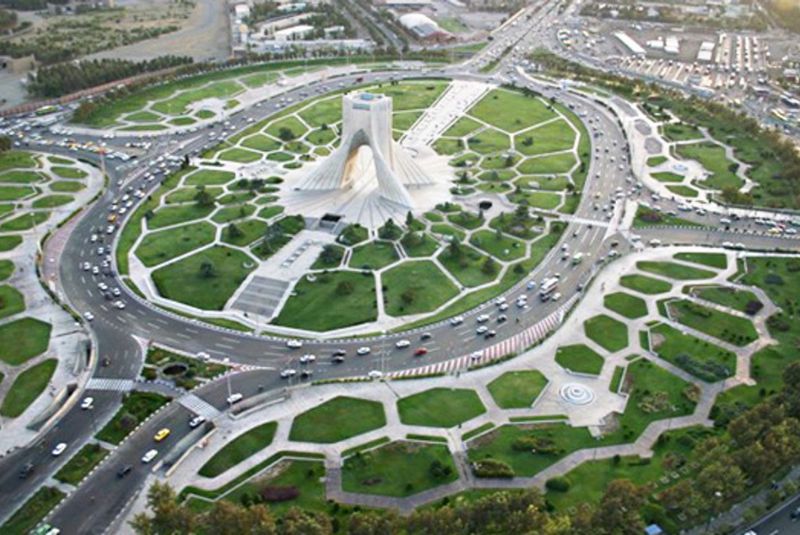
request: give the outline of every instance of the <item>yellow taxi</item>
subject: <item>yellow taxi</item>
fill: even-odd
[[[170,434],[171,430],[168,428],[161,428],[154,436],[154,441],[159,442],[165,439]]]

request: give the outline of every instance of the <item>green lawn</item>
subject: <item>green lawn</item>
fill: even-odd
[[[664,212],[659,211],[639,205],[636,212],[633,225],[634,228],[643,228],[661,225],[666,226],[678,226],[701,227],[702,225],[675,215],[670,215]]]
[[[31,195],[35,193],[35,189],[30,186],[0,186],[0,201],[11,201],[23,198]]]
[[[380,88],[371,88],[369,92],[383,94],[392,97],[392,107],[394,111],[405,111],[415,109],[424,109],[432,105],[445,89],[449,86],[449,82],[443,81],[426,81],[422,82],[412,82],[402,83],[395,85],[385,85]]]
[[[54,174],[62,178],[71,179],[79,179],[84,178],[88,175],[86,172],[80,169],[71,167],[52,166],[51,170]]]
[[[352,456],[346,459],[342,468],[342,487],[344,491],[388,496],[405,497],[458,479],[458,474],[452,457],[446,445],[426,444],[417,442],[397,441],[368,452]]]
[[[200,476],[211,478],[218,476],[246,459],[262,450],[271,444],[277,427],[277,422],[269,422],[257,426],[241,434],[229,441],[202,466],[198,472]]]
[[[0,326],[0,360],[12,366],[17,366],[46,351],[50,342],[51,324],[33,318],[25,317]]]
[[[376,270],[387,266],[398,260],[398,256],[393,243],[386,241],[374,241],[357,247],[353,249],[349,264],[351,268]]]
[[[482,285],[496,279],[500,269],[500,264],[470,247],[461,245],[456,250],[449,245],[438,257],[439,262],[464,286],[471,287]]]
[[[338,396],[296,416],[292,424],[288,440],[299,442],[326,443],[334,443],[386,426],[386,420],[382,403],[343,396]]]
[[[755,328],[749,319],[740,317],[697,304],[687,300],[671,301],[667,304],[671,313],[672,318],[685,325],[711,336],[738,346],[744,346],[759,338]]]
[[[19,374],[8,391],[0,407],[0,415],[11,418],[21,415],[38,397],[46,387],[56,368],[58,363],[56,359],[47,359]]]
[[[428,312],[432,311],[458,295],[458,289],[449,278],[445,276],[433,262],[427,261],[407,261],[381,274],[381,283],[384,288],[383,293],[386,313],[393,316],[400,316]]]
[[[0,281],[6,280],[11,277],[14,272],[15,268],[14,263],[10,260],[4,259],[0,261]]]
[[[41,488],[18,510],[3,524],[1,530],[10,535],[21,535],[30,533],[41,520],[54,508],[58,505],[65,496],[63,492],[54,487],[46,487]]]
[[[715,276],[715,272],[665,261],[640,261],[636,263],[636,268],[640,270],[652,273],[668,278],[679,280],[687,280],[711,278]]]
[[[732,171],[730,167],[733,162],[727,159],[724,149],[716,144],[705,142],[690,144],[678,145],[674,148],[681,157],[698,161],[707,170],[712,174],[701,183],[715,189],[722,189],[726,187],[740,188],[742,184],[742,180]]]
[[[634,319],[646,316],[648,312],[646,302],[640,298],[624,292],[611,293],[604,296],[604,303],[605,307],[629,319]]]
[[[510,466],[516,476],[533,476],[573,451],[596,446],[596,441],[584,427],[572,427],[566,424],[556,424],[520,425],[504,425],[471,441],[467,456],[471,462],[489,459],[500,461]]]
[[[635,274],[633,275],[625,275],[620,278],[620,284],[625,287],[638,292],[650,295],[654,295],[667,292],[672,289],[672,285],[668,282],[641,275]]]
[[[722,286],[698,286],[691,289],[690,293],[702,299],[742,312],[747,312],[748,305],[758,303],[763,306],[757,297],[754,293],[746,290],[741,290],[730,287]],[[758,305],[753,308],[760,308]]]
[[[236,205],[226,206],[220,209],[212,216],[211,220],[217,223],[221,223],[222,224],[246,218],[252,215],[256,211],[256,207],[250,204],[238,204]]]
[[[54,477],[61,482],[77,486],[80,481],[98,464],[111,452],[97,444],[86,444],[56,473]]]
[[[514,140],[516,150],[526,156],[543,154],[572,149],[575,144],[576,138],[576,134],[567,121],[560,119],[540,127],[522,133],[516,136]]]
[[[508,261],[512,261],[521,258],[525,255],[525,244],[519,240],[507,236],[501,233],[485,229],[474,232],[470,239],[470,243],[476,247],[484,251],[501,260]]]
[[[701,139],[703,136],[699,129],[693,125],[682,123],[671,123],[663,126],[663,133],[666,138],[673,141],[684,141],[696,139]]]
[[[676,183],[683,182],[685,177],[682,175],[671,172],[668,172],[658,172],[652,173],[652,177],[657,180],[661,182],[668,183]]]
[[[48,219],[50,215],[48,212],[28,212],[6,221],[0,225],[0,231],[21,231],[28,230],[40,224]]]
[[[401,240],[401,244],[406,254],[410,257],[425,257],[433,255],[439,247],[439,242],[427,234],[422,231],[410,231],[405,233]]]
[[[586,336],[602,347],[611,352],[615,352],[625,348],[628,344],[628,330],[625,324],[606,315],[598,315],[589,319],[584,322],[584,328]]]
[[[342,99],[337,96],[332,98],[318,100],[313,105],[298,113],[303,120],[310,125],[317,128],[323,125],[332,125],[342,120]]]
[[[242,163],[249,163],[261,159],[262,154],[250,150],[239,148],[231,148],[218,153],[217,158],[221,160]]]
[[[32,204],[32,208],[40,209],[47,208],[55,208],[70,203],[74,198],[68,195],[47,195],[36,199]]]
[[[496,153],[509,150],[511,147],[511,141],[508,134],[492,128],[487,128],[471,136],[467,140],[467,147],[474,152],[481,154],[487,154]],[[454,154],[464,150],[461,140],[449,140],[453,148],[451,151],[439,151],[445,154]],[[446,141],[446,138],[440,138],[437,142],[437,149],[439,142]]]
[[[375,294],[375,279],[373,275],[346,271],[334,271],[327,273],[317,274],[313,282],[306,277],[301,278],[295,286],[291,295],[284,305],[274,323],[281,325],[319,331],[332,330],[375,320],[377,316],[377,304]],[[329,306],[333,302],[337,306]]]
[[[208,169],[200,169],[186,176],[183,183],[189,186],[200,186],[221,185],[232,181],[235,177],[235,173],[227,171]]]
[[[11,235],[9,236],[0,236],[0,252],[3,252],[12,250],[22,243],[22,236]]]
[[[688,334],[683,333],[667,324],[660,324],[650,329],[650,339],[653,351],[665,360],[670,362],[698,378],[708,382],[713,382],[730,377],[736,372],[736,354]]]
[[[692,198],[696,198],[699,194],[697,190],[692,187],[681,185],[671,185],[666,188],[671,192],[684,197]]]
[[[598,354],[586,345],[580,344],[574,345],[565,346],[557,348],[555,359],[558,364],[564,368],[574,372],[592,375],[600,375],[604,362],[603,357]]]
[[[150,267],[167,261],[209,244],[213,242],[217,231],[214,226],[206,222],[199,222],[153,233],[146,235],[137,248],[135,253],[145,266]]]
[[[254,260],[243,252],[226,247],[217,245],[152,272],[152,278],[159,292],[163,297],[181,302],[204,310],[221,310],[255,266]]]
[[[21,312],[25,310],[25,301],[23,295],[15,288],[9,285],[0,285],[0,319],[2,319]],[[0,326],[0,333],[2,333],[2,329]]]
[[[549,381],[546,377],[536,370],[506,372],[489,383],[487,387],[495,402],[501,409],[529,408],[538,397]]]
[[[256,134],[245,138],[241,141],[241,145],[244,147],[265,152],[275,151],[281,148],[282,146],[281,142],[277,140],[262,134]]]
[[[526,96],[519,92],[502,89],[496,89],[486,95],[468,111],[469,114],[485,122],[508,132],[515,132],[554,118],[558,116],[537,98]]]
[[[52,191],[57,192],[77,192],[83,189],[86,189],[84,185],[78,182],[62,181],[58,181],[50,184],[49,186]]]
[[[398,400],[397,405],[401,422],[407,425],[415,425],[433,427],[453,427],[483,414],[486,410],[475,391],[466,389],[433,388]]]
[[[109,423],[97,433],[96,438],[114,444],[118,444],[143,421],[154,412],[170,401],[170,399],[160,394],[149,392],[141,392],[133,391],[125,395],[120,408]]]
[[[0,171],[16,168],[32,168],[37,167],[37,159],[32,153],[16,150],[11,150],[0,153]]]
[[[571,152],[567,152],[538,157],[527,158],[520,163],[517,168],[520,173],[529,175],[550,174],[564,174],[569,172],[577,163],[575,155]]]
[[[687,252],[682,253],[675,253],[674,258],[678,260],[699,264],[722,270],[727,268],[727,256],[723,253],[709,253]]]
[[[29,184],[44,181],[45,176],[40,173],[32,171],[12,170],[13,171],[8,171],[0,175],[0,182],[5,183]]]
[[[251,244],[259,238],[263,236],[268,226],[265,222],[254,219],[247,219],[249,220],[239,221],[226,226],[222,231],[221,240],[226,243],[243,247]]]
[[[197,203],[192,203],[183,205],[162,207],[155,211],[152,216],[147,221],[147,227],[151,230],[153,230],[188,222],[204,218],[213,212],[215,208],[213,204],[204,206]]]
[[[464,137],[480,128],[481,124],[470,118],[465,116],[457,120],[443,135],[449,137]]]
[[[666,162],[667,158],[664,156],[656,156],[648,158],[647,162],[646,162],[648,166],[652,167],[656,167]]]

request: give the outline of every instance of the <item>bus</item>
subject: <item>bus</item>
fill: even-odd
[[[551,277],[553,278],[548,278],[543,281],[540,286],[540,299],[543,301],[547,301],[553,293],[557,287],[559,279],[555,277]]]

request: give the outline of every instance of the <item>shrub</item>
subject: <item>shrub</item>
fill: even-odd
[[[548,479],[545,484],[545,487],[549,490],[557,492],[564,492],[568,491],[570,487],[570,483],[567,478],[558,476]]]
[[[295,486],[265,486],[260,491],[261,498],[266,502],[270,503],[287,501],[295,499],[301,494]]]
[[[752,300],[747,302],[745,306],[745,313],[752,316],[759,312],[763,308],[763,304],[757,300]]]
[[[472,464],[473,472],[476,477],[487,478],[513,478],[515,474],[512,468],[504,462],[494,459],[483,459]]]

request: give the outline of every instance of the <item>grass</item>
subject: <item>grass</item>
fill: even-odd
[[[52,326],[48,323],[33,318],[25,317],[0,326],[0,360],[12,366],[17,366],[46,351],[49,345]]]
[[[448,137],[464,137],[480,128],[482,124],[470,118],[465,116],[457,120],[448,130],[444,132],[443,136]]]
[[[405,497],[458,479],[458,474],[452,457],[446,445],[432,444],[425,444],[417,442],[397,441],[368,452],[352,456],[345,460],[342,469],[342,487],[344,491],[398,497]]]
[[[154,271],[151,276],[161,296],[204,310],[221,310],[233,294],[241,285],[247,276],[255,267],[255,262],[243,252],[226,247],[217,245]],[[211,266],[210,271],[201,270],[203,265]]]
[[[687,252],[683,252],[681,253],[676,253],[673,257],[678,260],[699,264],[721,270],[726,269],[728,265],[727,260],[727,256],[723,253],[709,253]]]
[[[150,267],[183,255],[213,242],[216,235],[216,228],[208,222],[199,222],[153,233],[146,235],[136,249],[135,253],[145,266]]]
[[[679,280],[688,280],[712,278],[716,273],[706,270],[664,261],[640,261],[635,264],[637,269],[648,272],[668,278]]]
[[[501,89],[496,89],[486,95],[468,111],[469,114],[485,122],[508,132],[515,132],[557,117],[555,113],[551,110],[540,99],[524,95],[520,92]]]
[[[741,187],[742,181],[731,168],[732,162],[725,156],[725,151],[721,146],[708,142],[699,143],[676,145],[675,150],[681,157],[698,161],[711,175],[701,182],[707,186],[716,189],[722,189],[728,187],[736,188],[737,189]]]
[[[221,474],[262,450],[271,444],[277,427],[277,422],[267,422],[251,429],[231,440],[202,466],[198,472],[202,477],[212,478]]]
[[[458,295],[458,289],[452,281],[441,272],[437,265],[429,261],[409,261],[392,268],[381,274],[381,283],[384,288],[383,292],[386,313],[393,316],[399,316],[433,311],[451,299]]]
[[[0,153],[0,171],[16,168],[32,168],[37,167],[37,162],[36,158],[32,153],[16,150],[11,150]]]
[[[238,147],[225,150],[219,153],[216,157],[220,160],[242,163],[249,163],[261,159],[262,155],[256,152],[250,150],[239,148]]]
[[[449,86],[449,82],[437,81],[426,81],[422,82],[416,82],[404,83],[396,85],[384,85],[383,87],[370,89],[370,92],[384,94],[393,98],[392,107],[395,112],[427,108],[432,105],[445,89]]]
[[[642,275],[635,274],[633,275],[625,275],[620,278],[620,283],[622,286],[644,294],[653,295],[669,292],[672,288],[671,284],[667,282]]]
[[[664,156],[654,156],[649,158],[648,158],[647,162],[646,162],[648,166],[652,167],[656,167],[664,163],[668,160],[668,158]]]
[[[487,128],[468,138],[467,141],[467,147],[474,152],[481,154],[490,154],[509,150],[511,147],[511,140],[507,134],[492,128]],[[440,138],[436,144],[436,148],[440,149],[439,142],[448,141],[452,146],[452,150],[438,150],[444,154],[455,154],[464,150],[461,140],[448,140],[445,138]]]
[[[484,229],[474,232],[471,237],[470,243],[476,247],[501,260],[508,261],[516,260],[524,256],[525,252],[525,247],[523,242],[500,233]]]
[[[339,396],[317,406],[296,416],[293,421],[288,440],[300,442],[325,443],[334,443],[386,426],[386,419],[382,403],[344,396]]]
[[[393,243],[385,241],[374,241],[354,248],[351,256],[350,263],[351,268],[370,270],[377,270],[387,266],[398,260],[398,256]]]
[[[468,458],[472,462],[488,459],[498,460],[510,466],[516,476],[533,476],[573,451],[595,446],[596,442],[585,427],[573,427],[560,423],[553,424],[519,425],[504,425],[471,441],[468,451]]]
[[[47,359],[19,374],[13,382],[0,407],[0,415],[5,417],[14,418],[22,414],[39,396],[47,386],[58,364],[57,359]]]
[[[439,242],[434,239],[427,234],[421,231],[410,231],[405,234],[401,240],[402,246],[406,254],[410,257],[425,257],[433,255],[439,247]]]
[[[688,334],[683,333],[667,324],[660,324],[650,329],[650,338],[653,351],[663,359],[672,363],[691,374],[707,382],[714,382],[732,376],[736,369],[736,355],[732,352]]]
[[[0,281],[6,280],[11,277],[14,272],[15,268],[14,263],[10,260],[4,259],[0,261]]]
[[[10,235],[12,236],[0,236],[0,252],[4,252],[12,250],[18,246],[22,243],[22,236]]]
[[[572,149],[576,140],[576,134],[572,129],[567,121],[560,119],[537,128],[524,132],[516,136],[514,140],[516,150],[526,156],[544,154]]]
[[[625,324],[606,315],[598,315],[589,319],[584,322],[584,328],[586,336],[602,347],[611,352],[615,352],[624,349],[628,344],[628,329]]]
[[[520,173],[529,175],[544,174],[562,174],[570,172],[577,162],[574,154],[570,152],[561,153],[538,157],[525,159],[519,164],[517,168]]]
[[[761,303],[754,293],[746,290],[741,290],[730,287],[720,286],[691,287],[690,293],[699,298],[705,300],[745,313],[748,309],[749,303]]]
[[[375,294],[375,279],[373,275],[346,271],[334,271],[317,275],[312,283],[306,276],[299,280],[274,323],[280,325],[318,331],[332,330],[375,320],[377,316],[377,304]],[[329,305],[336,302],[336,306]]]
[[[192,203],[178,206],[168,206],[160,208],[154,212],[152,216],[147,221],[147,225],[148,229],[153,230],[188,222],[206,217],[215,210],[213,205],[204,206],[197,203]]]
[[[703,136],[699,129],[693,125],[682,123],[671,123],[663,126],[663,133],[666,138],[673,141],[684,141],[696,139],[701,139]]]
[[[86,177],[87,173],[80,169],[72,167],[53,166],[50,170],[56,175],[61,178],[70,179],[81,179]]]
[[[40,224],[48,219],[50,214],[46,212],[29,212],[6,221],[0,225],[0,231],[21,231],[28,230]]]
[[[8,171],[0,175],[0,182],[5,183],[9,183],[28,184],[40,182],[44,180],[45,176],[37,172],[32,171],[12,170],[13,171]]]
[[[61,482],[77,486],[88,473],[104,459],[110,452],[98,444],[86,444],[56,473],[54,477]]]
[[[611,293],[604,296],[604,303],[605,307],[629,319],[634,319],[646,316],[648,311],[646,302],[641,298],[622,292]]]
[[[398,400],[397,406],[401,422],[407,425],[413,425],[450,428],[483,414],[486,410],[475,391],[466,389],[433,388]]]
[[[692,198],[696,198],[699,194],[697,190],[691,187],[682,185],[668,185],[667,189],[671,192],[684,197]]]
[[[685,177],[682,175],[671,172],[663,171],[665,172],[658,172],[652,173],[652,177],[660,182],[669,183],[676,183],[683,182]]]
[[[598,354],[586,345],[579,344],[565,346],[557,348],[555,359],[558,364],[562,367],[573,372],[594,375],[600,375],[604,362],[603,357]]]
[[[50,184],[49,186],[52,191],[57,192],[78,192],[86,187],[82,184],[77,182],[63,181],[58,181]]]
[[[623,366],[616,366],[613,373],[612,378],[609,384],[609,391],[613,393],[618,393],[624,373],[625,369]]]
[[[200,169],[186,176],[183,183],[190,186],[202,186],[221,185],[231,182],[235,177],[235,173],[231,172],[211,169]]]
[[[238,221],[227,226],[222,230],[221,240],[226,243],[242,247],[252,244],[259,238],[263,236],[268,226],[265,222],[254,219],[249,219],[242,221]],[[235,234],[232,231],[232,227],[238,230]]]
[[[167,397],[157,393],[132,391],[125,396],[120,408],[109,423],[97,433],[96,438],[113,444],[118,444],[142,422],[164,405],[171,401]]]
[[[537,370],[506,372],[489,383],[487,387],[495,402],[501,409],[530,408],[548,383],[548,379]]]
[[[2,525],[2,531],[10,535],[20,535],[29,533],[50,511],[57,506],[66,495],[56,488],[46,486],[40,488],[33,496]]]
[[[481,285],[490,282],[496,278],[499,271],[499,266],[492,260],[493,269],[487,269],[487,261],[488,257],[467,246],[460,246],[455,251],[453,247],[448,246],[438,257],[439,262],[462,284],[467,287],[472,287]]]
[[[0,285],[0,319],[2,319],[21,312],[25,310],[25,301],[23,295],[15,288],[9,285]]]
[[[749,319],[730,314],[685,300],[667,302],[672,318],[683,324],[708,335],[740,347],[747,345],[760,337]]]
[[[642,228],[656,226],[678,226],[701,227],[702,225],[678,216],[672,215],[639,205],[636,212],[633,224],[633,228]]]

